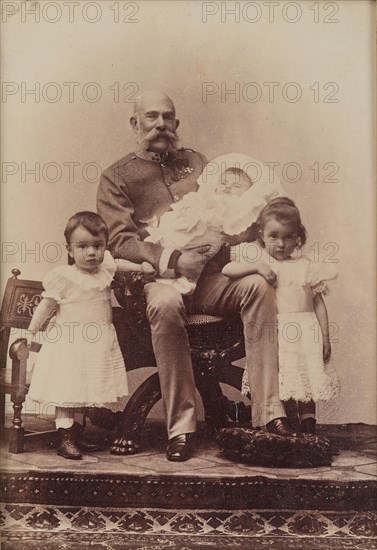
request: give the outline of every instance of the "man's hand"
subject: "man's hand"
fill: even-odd
[[[268,283],[272,286],[276,285],[277,277],[274,271],[266,264],[262,262],[260,263],[259,263],[256,269],[256,273],[257,273],[264,277]]]
[[[251,226],[244,231],[237,235],[230,235],[223,232],[221,234],[223,242],[230,246],[234,246],[246,242],[251,242],[256,240],[258,236],[259,226],[254,222]]]
[[[178,259],[175,270],[177,274],[185,276],[189,279],[194,280],[198,279],[205,265],[209,259],[215,255],[218,251],[215,246],[207,245],[204,245],[183,251]]]
[[[324,363],[327,363],[330,359],[332,351],[330,342],[328,340],[324,340],[323,343],[323,359]]]
[[[222,240],[225,245],[230,246],[235,246],[243,242],[241,235],[230,235],[223,232],[222,231],[221,236]]]

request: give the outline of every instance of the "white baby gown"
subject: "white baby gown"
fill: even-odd
[[[148,228],[149,236],[146,241],[157,243],[164,247],[183,251],[190,248],[206,245],[211,247],[211,257],[220,249],[222,242],[222,232],[232,235],[236,235],[244,231],[255,222],[260,212],[267,203],[274,198],[285,195],[279,179],[275,176],[272,183],[268,168],[251,156],[238,153],[229,153],[215,158],[207,164],[198,180],[198,191],[189,193],[185,195],[158,219],[151,220]],[[255,173],[256,178],[251,187],[240,196],[216,193],[220,174],[231,168],[241,168],[250,176]],[[182,294],[190,294],[195,290],[196,282],[183,277],[172,279],[158,278],[159,282],[172,286]]]
[[[41,296],[55,299],[58,304],[58,312],[43,335],[41,348],[35,366],[29,392],[29,398],[41,404],[49,404],[62,407],[103,406],[117,402],[119,398],[128,394],[127,375],[112,319],[110,296],[110,285],[117,267],[110,253],[106,250],[103,262],[95,273],[87,273],[80,270],[74,265],[58,266],[48,273],[43,281],[44,291]]]
[[[267,165],[249,155],[233,152],[216,157],[206,165],[197,182],[199,186],[197,194],[201,197],[202,202],[206,203],[217,215],[210,217],[210,224],[219,220],[221,226],[221,230],[230,235],[237,235],[244,231],[256,221],[262,209],[266,206],[268,202],[278,197],[286,196],[280,180],[275,174],[271,173]],[[221,173],[234,168],[242,169],[252,181],[251,187],[239,196],[216,193]]]
[[[300,251],[296,252],[298,257],[291,260],[279,261],[273,258],[263,249],[259,248],[260,252],[259,259],[267,264],[277,274],[277,281],[275,290],[277,309],[278,333],[279,375],[279,395],[281,400],[292,399],[305,402],[312,400],[316,402],[321,400],[327,401],[337,396],[340,389],[339,380],[331,359],[325,365],[323,361],[323,344],[321,328],[313,308],[313,298],[318,293],[326,294],[329,290],[326,281],[337,278],[337,271],[333,263],[327,263],[319,259],[315,261]],[[243,243],[248,246],[254,245],[254,259],[257,243]],[[243,257],[247,256],[244,250]]]

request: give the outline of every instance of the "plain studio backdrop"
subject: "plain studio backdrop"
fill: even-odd
[[[339,276],[326,300],[333,329],[333,356],[343,384],[340,397],[331,404],[320,404],[320,421],[327,423],[359,422],[376,423],[375,310],[375,195],[374,172],[375,139],[374,128],[374,1],[303,2],[199,2],[195,1],[83,2],[46,2],[2,2],[2,227],[2,288],[12,268],[20,268],[23,278],[40,279],[55,265],[66,262],[62,233],[69,217],[78,210],[94,209],[100,170],[134,149],[134,138],[128,123],[138,91],[155,87],[165,91],[174,99],[181,124],[179,131],[182,145],[200,151],[210,158],[233,151],[249,154],[274,169],[275,177],[280,177],[288,195],[296,201],[309,234],[308,247],[338,264]]]

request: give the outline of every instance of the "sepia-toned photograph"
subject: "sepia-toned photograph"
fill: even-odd
[[[1,445],[0,452],[1,504],[0,536],[3,550],[152,550],[167,548],[174,550],[319,550],[377,550],[376,277],[376,0],[236,0],[1,0]]]

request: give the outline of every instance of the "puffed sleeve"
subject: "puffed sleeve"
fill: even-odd
[[[334,263],[324,261],[322,258],[317,258],[316,261],[312,259],[308,259],[308,265],[306,279],[307,284],[311,286],[314,297],[317,293],[328,294],[330,290],[328,283],[328,281],[335,280],[338,276],[338,272],[336,264]]]
[[[41,294],[42,298],[52,298],[60,303],[61,299],[65,297],[65,292],[67,285],[67,279],[63,276],[63,271],[66,266],[57,266],[45,276],[42,282],[44,290]]]
[[[110,284],[112,280],[117,269],[117,266],[115,261],[113,257],[110,252],[107,249],[105,252],[103,261],[101,265],[101,269],[107,278],[108,279],[108,283]]]

